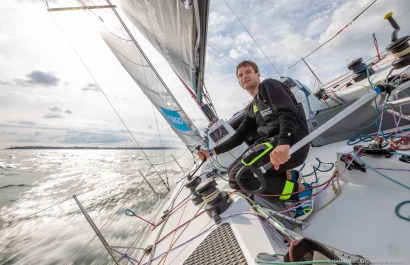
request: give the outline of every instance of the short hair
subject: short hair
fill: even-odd
[[[252,66],[255,72],[255,73],[259,73],[259,70],[257,64],[252,61],[246,60],[245,60],[241,62],[237,65],[236,70],[236,77],[237,75],[238,69],[245,66],[250,66],[248,65]]]

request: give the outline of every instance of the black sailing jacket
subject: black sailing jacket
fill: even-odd
[[[235,134],[225,142],[215,147],[214,150],[218,154],[228,151],[244,142],[248,134],[256,127],[259,135],[261,139],[275,137],[278,139],[278,145],[287,144],[291,146],[297,141],[301,139],[308,134],[308,128],[305,115],[301,104],[297,104],[297,102],[291,91],[283,85],[280,81],[272,79],[266,79],[259,84],[258,94],[255,97],[253,102],[248,109],[244,119],[241,123]]]

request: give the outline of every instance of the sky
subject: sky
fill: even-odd
[[[0,114],[0,148],[23,145],[76,146],[180,146],[181,142],[116,59],[99,35],[97,25],[84,12],[72,11],[48,13],[44,0],[0,0]],[[220,118],[228,119],[247,104],[251,98],[238,84],[235,74],[236,63],[246,59],[254,61],[260,66],[261,76],[276,78],[281,75],[297,79],[311,88],[317,87],[314,77],[303,63],[289,68],[335,34],[340,29],[348,25],[338,36],[305,60],[324,84],[346,71],[349,63],[357,58],[369,59],[376,54],[372,37],[375,32],[381,53],[390,42],[392,28],[382,16],[391,11],[402,29],[399,33],[399,37],[410,34],[410,0],[378,0],[356,20],[350,23],[354,17],[373,1],[341,0],[328,1],[318,0],[212,0],[209,15],[205,84]],[[208,123],[185,89],[159,55],[144,40],[138,33],[134,30],[154,65],[199,130],[203,130]],[[76,2],[72,0],[47,1],[50,7],[75,6]]]

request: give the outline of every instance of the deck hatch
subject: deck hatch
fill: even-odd
[[[224,264],[229,265],[233,264],[240,265],[248,265],[239,245],[231,228],[229,223],[224,223],[217,228],[208,235],[205,239],[194,251],[188,258],[184,263],[184,265],[213,264],[223,265]]]

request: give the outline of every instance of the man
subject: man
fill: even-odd
[[[210,150],[211,154],[206,150],[197,150],[198,158],[204,159],[230,150],[244,142],[248,134],[256,127],[259,137],[256,142],[250,146],[244,154],[233,162],[228,169],[229,183],[231,188],[240,189],[236,181],[236,176],[239,170],[245,165],[260,167],[271,161],[274,167],[263,175],[267,185],[263,193],[278,195],[279,199],[296,201],[309,198],[312,194],[311,188],[306,184],[298,184],[299,172],[290,170],[300,165],[305,161],[309,150],[308,144],[290,156],[289,152],[291,146],[308,134],[308,128],[302,106],[298,105],[291,91],[277,80],[269,79],[260,82],[260,74],[257,65],[251,61],[243,61],[237,65],[236,73],[240,86],[248,92],[254,99],[253,103],[248,109],[244,119],[234,135],[223,143]],[[312,213],[312,200],[308,200],[304,207],[297,208],[295,217],[301,220],[305,219]],[[250,172],[247,176],[241,178],[241,183],[251,190],[258,190],[260,183]]]

